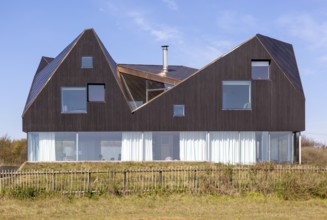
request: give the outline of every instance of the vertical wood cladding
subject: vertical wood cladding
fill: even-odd
[[[301,131],[305,129],[305,100],[303,92],[293,86],[256,37],[253,38],[231,52],[212,63],[173,88],[163,93],[132,113],[118,85],[116,80],[97,41],[94,31],[86,31],[23,117],[23,130],[27,132],[32,131],[166,131],[295,131]],[[252,80],[252,110],[222,110],[222,80],[251,80],[251,63],[252,59],[260,59],[271,60],[270,69],[270,80]],[[89,83],[105,83],[106,92],[106,103],[87,103],[87,114],[61,114],[61,102],[60,87],[65,86],[85,86]],[[81,56],[93,56],[94,69],[81,69]],[[185,104],[185,117],[173,117],[173,104]]]

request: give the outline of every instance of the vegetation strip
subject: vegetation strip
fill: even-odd
[[[245,193],[258,193],[263,195],[276,194],[285,199],[294,199],[327,198],[327,169],[322,167],[263,164],[252,166],[233,166],[214,164],[206,164],[207,166],[198,167],[150,168],[134,168],[119,170],[71,170],[67,171],[63,170],[28,170],[0,172],[0,193],[4,195],[9,195],[21,197],[36,197],[43,194],[72,194],[83,195],[87,194],[110,195],[126,195],[142,193],[179,193],[202,194],[229,195],[241,195]]]

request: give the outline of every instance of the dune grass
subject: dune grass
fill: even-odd
[[[126,170],[141,169],[149,169],[156,168],[169,169],[197,167],[205,167],[220,166],[223,164],[216,164],[208,162],[190,162],[172,161],[166,162],[162,161],[150,162],[123,162],[97,161],[87,162],[80,161],[76,162],[27,162],[23,164],[20,170],[22,171],[27,170],[54,170],[58,171],[77,170],[121,170],[128,169]]]
[[[0,216],[4,219],[173,219],[177,220],[188,219],[327,219],[327,201],[318,199],[303,201],[289,201],[281,200],[276,197],[265,197],[261,195],[254,194],[246,196],[239,196],[235,197],[227,196],[216,196],[210,195],[194,196],[187,194],[173,194],[169,195],[137,195],[121,197],[114,196],[108,197],[77,198],[68,196],[35,199],[33,200],[21,200],[6,198],[0,198]]]
[[[308,147],[303,147],[302,150],[302,160],[303,164],[315,165],[320,166],[327,166],[327,148]]]

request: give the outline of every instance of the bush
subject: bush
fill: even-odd
[[[26,139],[16,140],[12,140],[6,135],[0,138],[0,165],[19,165],[25,162],[27,158],[27,143]]]

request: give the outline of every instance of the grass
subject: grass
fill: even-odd
[[[327,150],[326,148],[308,147],[303,147],[302,150],[302,160],[303,164],[307,164],[321,166],[326,166],[327,164]]]
[[[244,196],[230,197],[232,196],[215,196],[209,195],[195,196],[184,194],[174,194],[170,195],[139,195],[120,197],[108,197],[78,198],[67,196],[47,198],[43,198],[32,200],[20,200],[8,198],[0,198],[0,216],[4,219],[162,219],[173,219],[177,220],[188,219],[327,219],[327,201],[318,199],[303,201],[287,201],[281,200],[276,197],[266,197],[255,194]]]
[[[202,167],[218,166],[222,164],[216,164],[208,162],[180,162],[182,161],[158,162],[115,162],[101,161],[83,162],[80,161],[78,162],[27,162],[21,166],[21,171],[28,170],[54,170],[58,171],[77,170],[113,170],[136,169],[142,169],[163,168],[163,169],[170,168],[174,169],[179,168]]]

